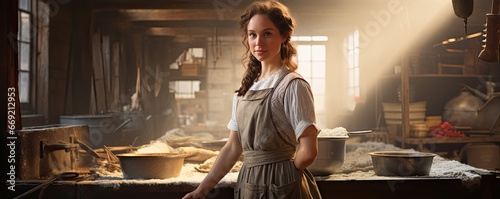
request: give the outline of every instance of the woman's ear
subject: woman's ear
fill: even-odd
[[[287,37],[287,35],[282,35],[282,38],[281,43],[284,43],[286,41]]]

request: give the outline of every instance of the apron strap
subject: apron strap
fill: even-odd
[[[274,124],[277,130],[279,135],[284,139],[286,143],[290,144],[291,146],[295,146],[298,144],[296,138],[294,130],[292,126],[287,118],[285,113],[284,102],[284,96],[286,89],[291,81],[295,79],[303,79],[299,74],[291,71],[287,70],[288,72],[284,73],[280,78],[277,84],[274,88],[272,97],[271,102],[271,116]]]

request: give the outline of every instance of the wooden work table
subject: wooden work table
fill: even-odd
[[[344,178],[316,177],[317,184],[323,198],[423,198],[427,199],[432,198],[452,198],[456,199],[463,198],[498,198],[500,195],[500,179],[494,175],[483,175],[481,181],[481,186],[474,188],[467,188],[463,186],[460,179],[452,178],[424,177],[373,177],[353,179]],[[84,199],[105,198],[118,198],[122,199],[129,198],[180,198],[187,193],[195,189],[198,184],[178,183],[160,183],[156,184],[142,183],[120,183],[119,186],[104,186],[93,180],[85,181],[56,181],[45,189],[42,198],[63,198],[67,199],[74,198]],[[210,192],[207,198],[233,198],[233,191],[234,183],[230,183],[217,187]],[[44,182],[40,180],[38,181],[18,181],[16,188],[16,196]],[[40,190],[31,194],[28,198],[38,198]]]

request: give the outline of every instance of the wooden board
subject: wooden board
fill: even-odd
[[[98,113],[107,110],[106,99],[106,89],[103,68],[103,60],[101,52],[101,35],[99,30],[98,30],[92,34],[92,60],[93,74],[93,78],[95,98],[92,100],[95,100],[95,107],[93,107],[93,112]]]

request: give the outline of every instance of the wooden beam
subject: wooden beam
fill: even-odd
[[[137,21],[129,22],[130,26],[143,27],[211,27],[209,28],[217,27],[221,28],[238,29],[238,21],[234,20],[226,20],[224,21],[214,20],[166,20],[164,21]]]
[[[101,35],[99,30],[98,30],[92,34],[92,58],[93,74],[93,78],[95,98],[96,107],[92,107],[95,112],[96,110],[96,114],[107,111],[106,94],[106,88],[105,84],[106,78],[104,72],[102,53],[101,48],[102,50],[101,43]]]
[[[1,85],[2,91],[1,90],[2,95],[1,99],[2,107],[1,125],[1,132],[6,132],[2,139],[11,136],[17,136],[13,131],[22,129],[21,118],[20,103],[19,99],[18,74],[19,65],[18,60],[17,38],[18,30],[18,0],[13,0],[6,3],[2,2],[2,24],[6,24],[1,27],[3,38],[1,43],[2,49],[1,59],[2,81]]]
[[[186,9],[203,7],[204,8],[214,8],[213,1],[201,0],[146,0],[148,1],[140,0],[104,0],[106,1],[100,0],[79,0],[74,3],[79,4],[83,4],[88,5],[92,4],[94,8],[105,9],[175,9],[180,9],[178,8]],[[241,4],[248,4],[245,0]]]
[[[95,16],[100,19],[107,21],[159,21],[182,20],[216,20],[220,21],[227,20],[238,20],[241,14],[240,12],[221,12],[215,9],[120,9],[116,10],[98,10],[94,12]]]
[[[214,33],[214,28],[180,28],[160,27],[153,27],[145,29],[145,33],[149,35],[160,36],[181,36],[202,37],[213,37]],[[217,33],[219,36],[224,35],[236,35],[237,37],[237,31],[233,30],[225,29],[219,29],[218,28]]]
[[[72,89],[71,98],[72,114],[90,114],[91,112],[91,85],[92,58],[91,39],[91,8],[86,4],[85,6],[73,7],[72,12],[72,28],[76,35],[73,47],[74,51],[73,55],[74,55],[72,68],[71,83]]]

